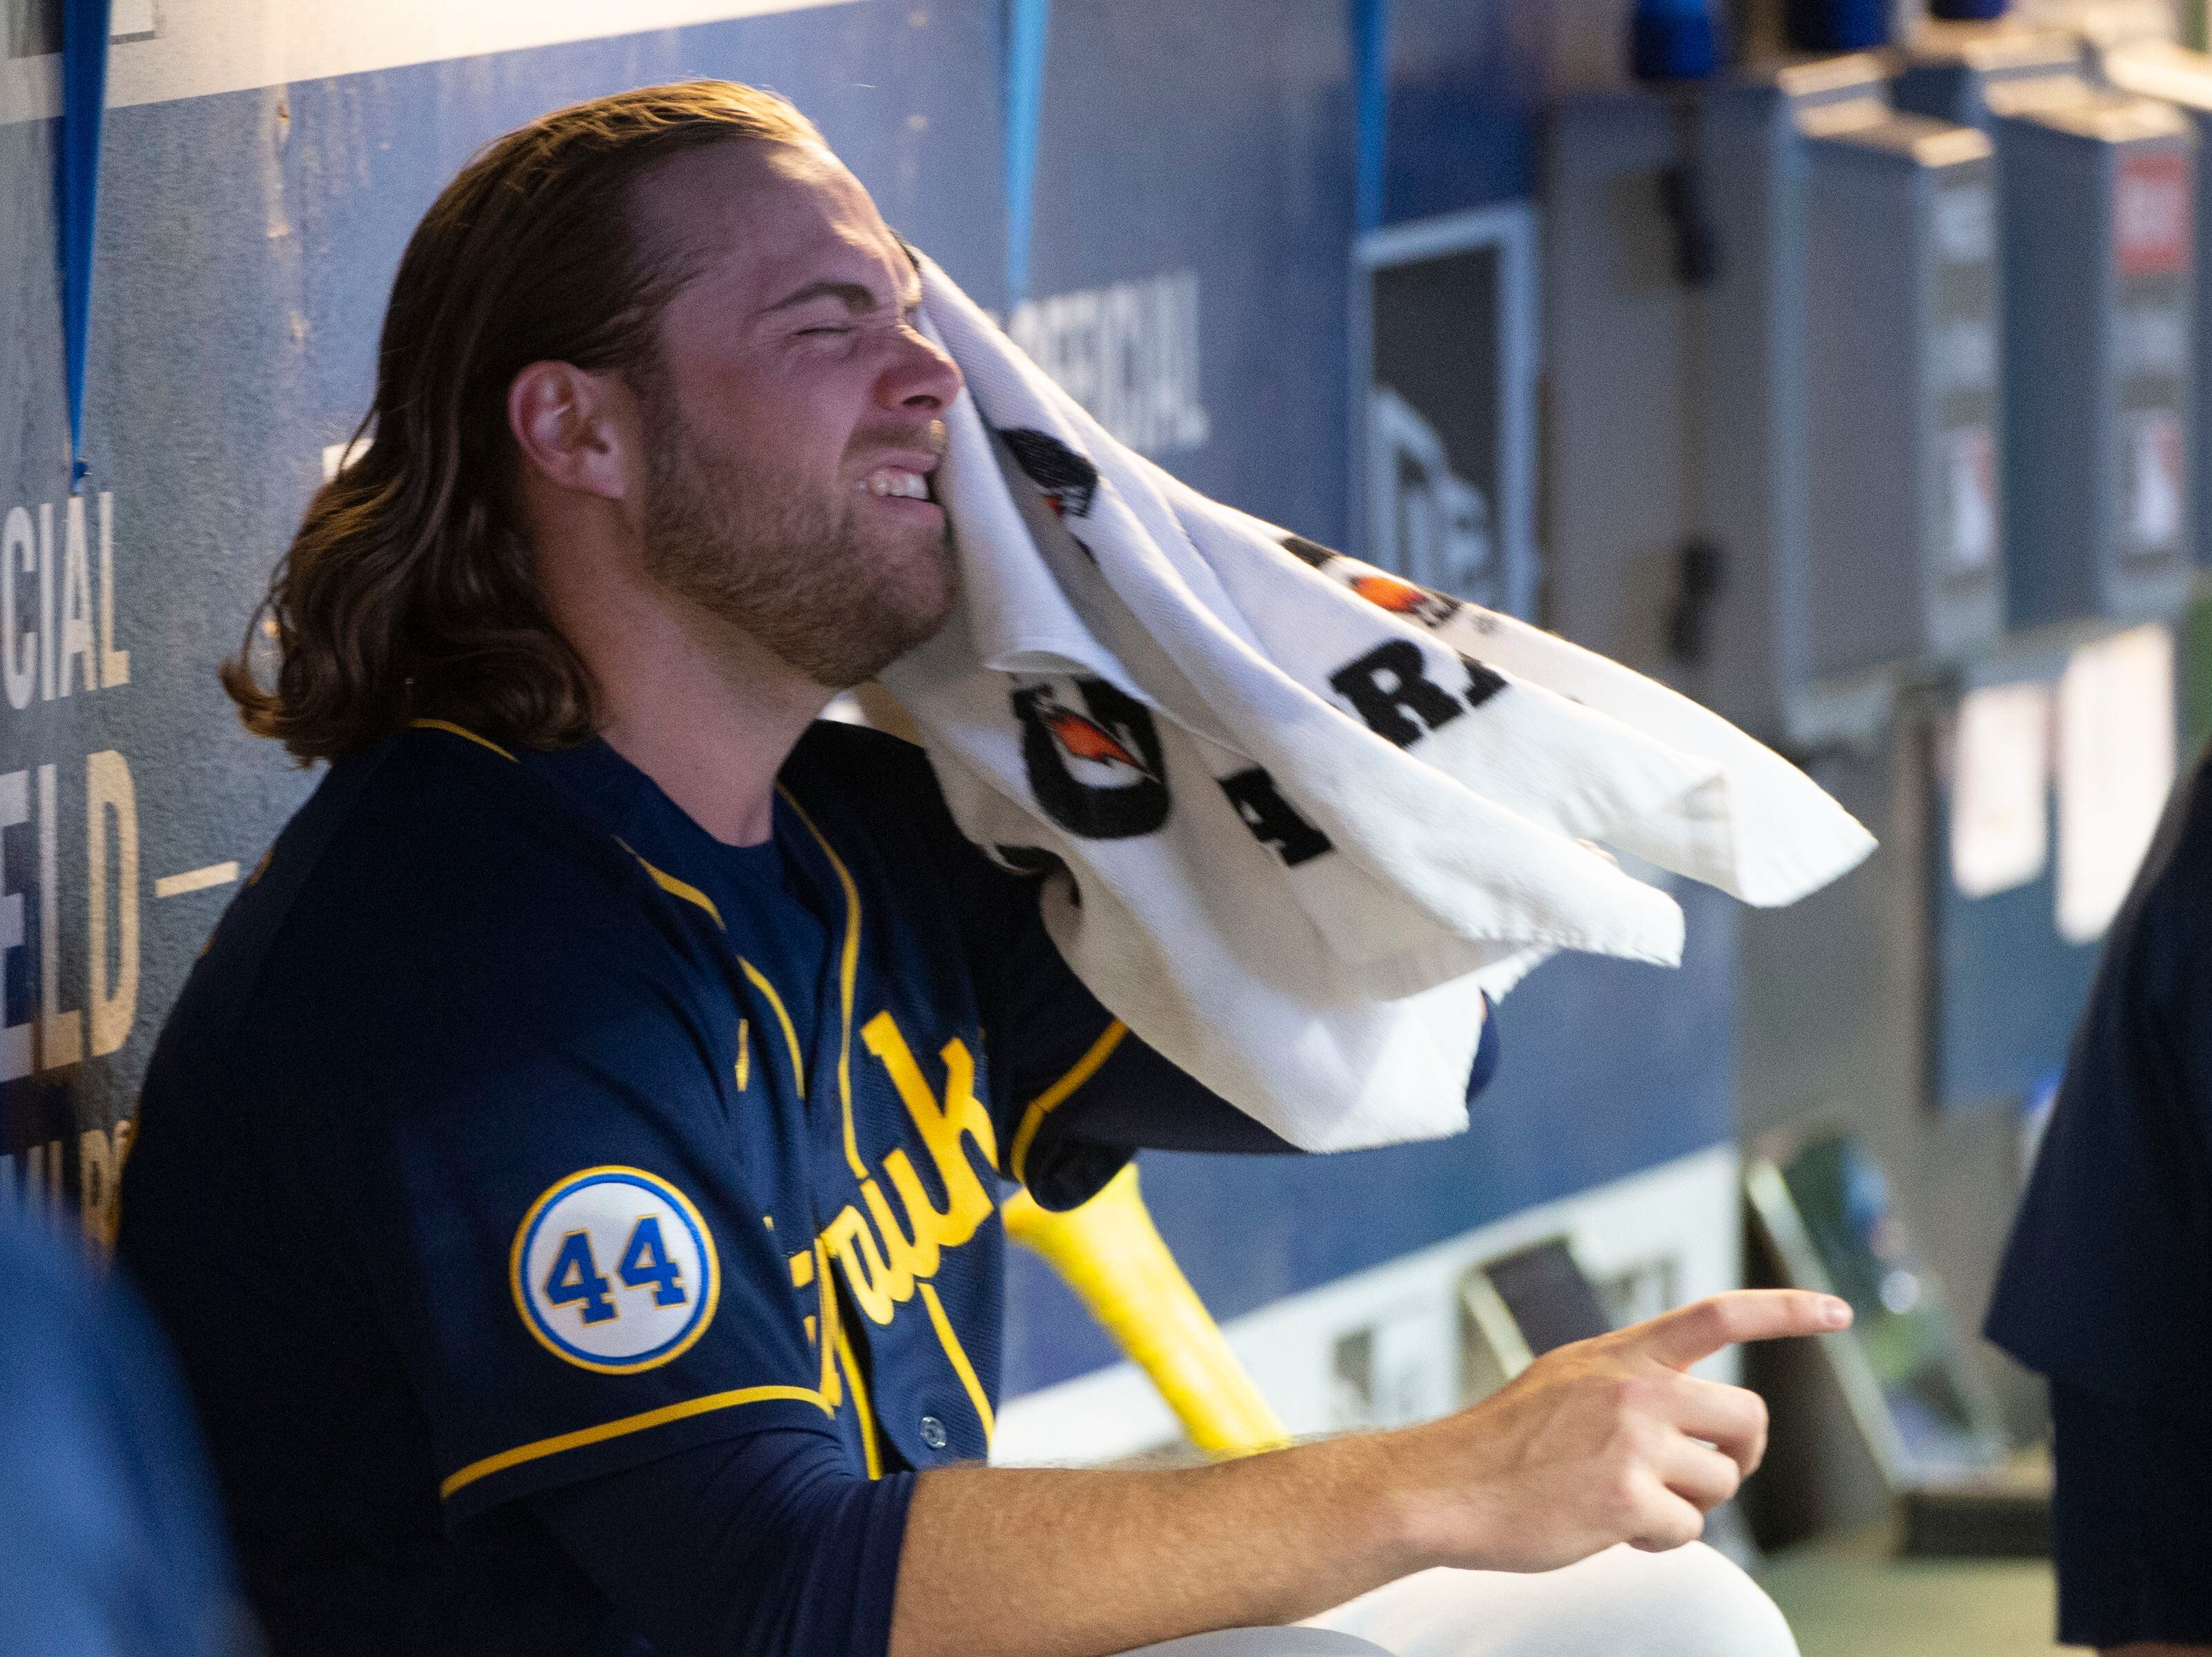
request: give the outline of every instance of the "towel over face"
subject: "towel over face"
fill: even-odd
[[[1054,942],[1098,998],[1167,1059],[1302,1149],[1328,1151],[1442,1136],[1466,1126],[1465,1088],[1485,1005],[1560,948],[1674,965],[1682,950],[1682,912],[1668,895],[1623,870],[1612,852],[1711,883],[1759,906],[1789,903],[1854,867],[1874,847],[1866,831],[1792,764],[1667,687],[1522,622],[1415,586],[1204,497],[1118,443],[1015,347],[933,264],[923,258],[924,324],[964,373],[935,491],[948,515],[963,592],[947,628],[884,672],[882,685],[915,727],[962,831],[1010,867],[1048,870],[1043,910]]]

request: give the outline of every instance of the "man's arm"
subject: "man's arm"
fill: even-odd
[[[921,1474],[908,1513],[893,1609],[890,1657],[1095,1657],[1210,1630],[1293,1623],[1414,1570],[1437,1565],[1521,1571],[1553,1569],[1622,1541],[1656,1551],[1696,1539],[1705,1513],[1729,1497],[1764,1454],[1766,1412],[1757,1394],[1686,1375],[1689,1367],[1731,1342],[1830,1332],[1849,1321],[1848,1307],[1827,1296],[1777,1290],[1723,1294],[1625,1331],[1553,1350],[1483,1404],[1423,1427],[1318,1442],[1211,1467],[1161,1472],[957,1468]]]

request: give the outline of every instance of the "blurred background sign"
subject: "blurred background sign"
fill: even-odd
[[[2070,944],[2087,944],[2101,938],[2120,906],[2153,837],[2176,772],[2174,654],[2172,632],[2163,626],[2142,627],[2075,650],[2057,689],[2058,858],[2055,919],[2057,932]]]
[[[1516,202],[1370,233],[1358,243],[1367,302],[1354,345],[1355,397],[1364,399],[1364,452],[1354,466],[1364,491],[1362,557],[1413,582],[1534,620],[1539,578],[1532,524],[1535,474],[1536,287],[1534,210]]]

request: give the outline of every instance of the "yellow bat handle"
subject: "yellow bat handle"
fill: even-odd
[[[1006,1202],[1001,1209],[1008,1234],[1050,1264],[1131,1361],[1146,1373],[1199,1449],[1222,1458],[1279,1448],[1291,1441],[1286,1428],[1236,1357],[1169,1251],[1141,1199],[1136,1167],[1132,1162],[1088,1201],[1066,1212],[1046,1211],[1024,1190]]]

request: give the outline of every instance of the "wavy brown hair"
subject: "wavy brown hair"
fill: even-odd
[[[334,756],[423,716],[442,717],[534,747],[573,745],[595,731],[592,686],[582,660],[554,628],[541,602],[514,487],[517,455],[507,423],[506,398],[515,373],[535,361],[562,361],[589,371],[650,369],[657,312],[689,274],[684,253],[641,234],[629,209],[633,183],[660,161],[732,140],[820,143],[816,129],[780,96],[733,82],[701,81],[632,90],[561,110],[493,143],[456,176],[422,218],[401,258],[383,325],[374,400],[357,434],[374,440],[315,494],[237,655],[222,665],[221,679],[251,731],[278,740],[302,762]],[[266,677],[255,666],[273,639],[277,660]]]

